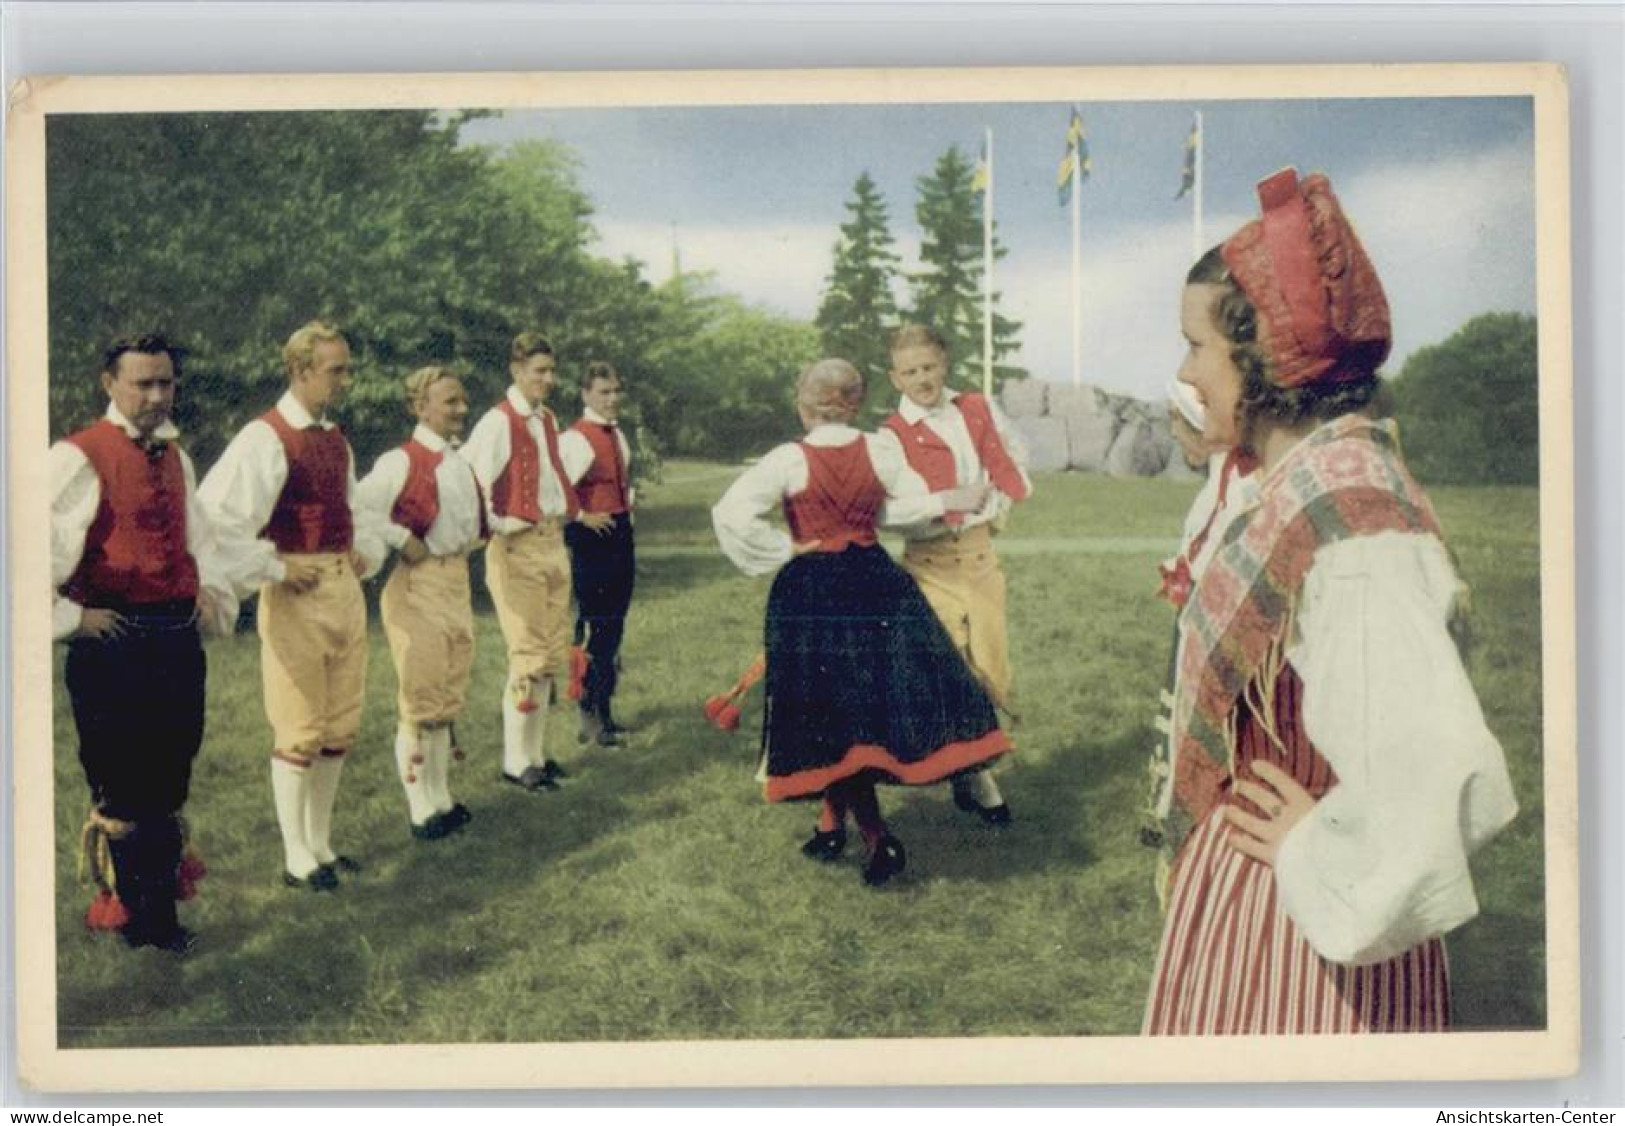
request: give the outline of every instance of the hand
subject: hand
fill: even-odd
[[[1247,779],[1238,779],[1233,790],[1265,812],[1264,818],[1255,817],[1234,806],[1226,806],[1224,816],[1231,830],[1226,837],[1226,842],[1237,851],[1273,867],[1282,842],[1294,826],[1312,811],[1316,800],[1289,775],[1273,763],[1257,759],[1252,764],[1252,770],[1266,785]]]
[[[955,487],[938,493],[943,501],[945,512],[974,512],[980,510],[987,500],[992,487],[985,481],[973,484]]]
[[[85,608],[82,612],[81,623],[72,636],[78,638],[90,638],[100,640],[107,640],[123,636],[125,621],[116,611],[104,608]]]
[[[430,553],[424,541],[414,534],[410,534],[400,550],[400,555],[407,564],[417,564],[428,558]],[[352,552],[352,566],[355,566],[355,554]],[[357,569],[358,576],[363,572]]]
[[[210,636],[229,636],[233,631],[236,615],[235,599],[219,595],[204,587],[200,587],[196,602],[196,617],[200,632]]]
[[[366,558],[359,552],[352,549],[348,557],[351,568],[357,579],[364,578],[368,570],[368,564]],[[425,556],[428,551],[425,547]]]
[[[315,588],[320,579],[320,569],[316,564],[308,560],[296,557],[283,559],[285,574],[282,584],[294,594],[303,594]]]
[[[614,523],[614,515],[607,513],[592,513],[584,511],[579,514],[580,523],[598,535],[607,535],[611,530]]]
[[[794,557],[817,551],[821,548],[823,540],[813,540],[811,541],[792,542],[791,547],[792,556]]]

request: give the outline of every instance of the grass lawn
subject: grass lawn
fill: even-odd
[[[1001,544],[1010,583],[1011,637],[1024,722],[1014,732],[1019,751],[1001,777],[1017,821],[1001,832],[955,812],[944,788],[883,791],[883,806],[909,849],[909,872],[879,893],[862,887],[855,857],[825,868],[802,859],[797,847],[812,827],[812,806],[767,806],[752,779],[757,713],[729,737],[705,724],[700,703],[726,686],[758,650],[766,581],[741,578],[714,548],[707,512],[734,472],[724,466],[676,462],[643,495],[637,531],[641,556],[618,710],[638,731],[621,750],[578,749],[570,706],[553,712],[548,741],[571,774],[558,793],[533,796],[498,782],[504,652],[494,616],[480,604],[472,703],[458,730],[469,760],[453,771],[452,791],[476,813],[464,835],[432,844],[412,840],[392,756],[394,672],[375,620],[363,736],[341,785],[334,844],[367,865],[334,896],[287,891],[278,882],[281,852],[268,785],[270,734],[261,706],[257,639],[250,630],[210,645],[209,724],[187,811],[211,874],[182,916],[206,944],[185,961],[86,934],[81,918],[90,893],[75,882],[77,837],[87,803],[66,698],[56,680],[58,1019],[62,1047],[603,1040],[693,1038],[1135,1034],[1160,928],[1149,853],[1135,839],[1151,717],[1166,665],[1171,613],[1154,596],[1154,561],[1170,549],[1195,485],[1072,475],[1043,475]],[[1523,813],[1475,862],[1483,915],[1450,938],[1459,1023],[1478,1028],[1543,1027],[1545,1000],[1536,491],[1439,489],[1434,496],[1474,596],[1476,641],[1469,664],[1492,727],[1505,743]]]

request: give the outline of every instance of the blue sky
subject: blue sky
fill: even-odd
[[[1083,381],[1145,397],[1158,396],[1180,358],[1177,294],[1193,245],[1190,201],[1174,201],[1192,111],[1202,109],[1205,127],[1204,243],[1216,242],[1256,213],[1255,181],[1286,165],[1328,173],[1384,278],[1395,313],[1394,371],[1414,348],[1439,341],[1479,311],[1535,309],[1533,107],[1527,98],[1434,98],[1116,103],[1081,103],[1095,170],[1082,195]],[[1008,256],[997,266],[1003,311],[1023,322],[1021,362],[1043,379],[1071,379],[1071,212],[1058,205],[1054,185],[1070,104],[787,106],[509,111],[465,128],[467,142],[499,145],[531,136],[561,140],[578,155],[582,184],[594,202],[600,254],[641,258],[656,281],[669,276],[674,236],[686,271],[711,270],[721,288],[782,312],[809,319],[817,308],[853,181],[867,170],[888,202],[892,231],[907,269],[918,248],[914,183],[951,144],[974,156],[987,126],[994,131],[996,219]]]

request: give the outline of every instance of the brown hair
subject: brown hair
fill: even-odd
[[[555,355],[555,351],[549,340],[539,332],[527,331],[514,336],[510,349],[510,363],[521,364],[533,355]]]

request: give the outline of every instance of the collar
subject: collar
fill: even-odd
[[[327,418],[315,419],[298,399],[288,390],[277,402],[276,409],[290,425],[296,429],[306,429],[318,425],[325,430],[333,429],[335,424]]]
[[[545,403],[533,408],[517,387],[511,383],[506,393],[507,402],[522,416],[534,416],[541,419],[546,410]]]
[[[426,426],[420,423],[415,426],[412,436],[413,440],[433,452],[439,453],[448,448],[448,442]]]
[[[942,397],[937,406],[928,410],[919,406],[911,399],[905,396],[901,398],[898,412],[905,422],[911,425],[916,425],[926,419],[942,417],[944,411],[953,404],[959,395],[958,391],[944,387]]]
[[[142,436],[138,428],[126,418],[116,406],[110,402],[104,416],[106,420],[116,425],[132,440],[141,441]],[[164,442],[173,441],[179,437],[179,431],[171,419],[166,419],[152,433],[149,440]]]
[[[802,440],[816,446],[833,446],[844,445],[861,436],[861,432],[846,423],[834,422],[820,422],[805,433]]]
[[[587,407],[583,409],[582,419],[600,426],[607,427],[618,428],[618,422],[612,422],[590,407]]]

